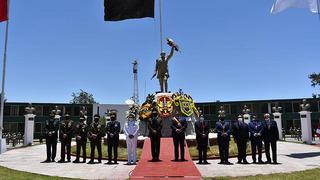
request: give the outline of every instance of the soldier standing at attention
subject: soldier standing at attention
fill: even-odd
[[[152,115],[150,120],[148,124],[149,134],[149,135],[151,141],[151,145],[152,161],[159,161],[160,148],[161,134],[162,126],[162,122],[160,118],[158,118],[158,113],[155,107],[152,110]]]
[[[255,116],[254,115],[250,123],[249,124],[250,137],[251,143],[252,155],[253,163],[256,164],[256,151],[258,148],[258,162],[259,164],[263,164],[264,163],[262,160],[262,140],[263,130],[263,126],[261,122],[257,121]]]
[[[81,149],[82,149],[83,157],[83,163],[86,163],[86,149],[87,139],[88,127],[86,123],[85,122],[85,117],[81,116],[80,115],[80,120],[79,124],[77,124],[75,129],[75,133],[77,148],[77,154],[76,159],[72,162],[75,163],[79,163]]]
[[[173,122],[171,126],[172,131],[172,135],[174,143],[174,153],[175,157],[174,161],[179,161],[179,146],[180,148],[181,161],[186,161],[184,157],[185,151],[184,147],[185,143],[185,131],[187,128],[187,122],[185,118],[183,117],[179,117],[179,114],[177,117],[173,117],[172,120]]]
[[[65,154],[67,149],[67,161],[70,162],[71,162],[71,142],[73,134],[73,122],[74,121],[70,120],[70,116],[67,112],[67,114],[65,114],[65,120],[61,122],[60,126],[60,130],[59,137],[61,144],[61,159],[57,162],[60,163],[64,163],[65,161]]]
[[[274,164],[278,164],[277,159],[277,140],[279,140],[279,133],[277,124],[275,120],[270,119],[270,114],[266,113],[264,116],[265,120],[264,125],[264,138],[265,152],[267,160],[267,163],[271,164],[270,150],[270,146],[271,144],[272,154],[272,159]]]
[[[207,154],[208,142],[210,126],[208,121],[205,121],[203,115],[201,115],[198,121],[195,122],[195,130],[196,134],[197,146],[199,156],[199,160],[198,164],[209,164],[209,162],[207,162]]]
[[[58,120],[55,119],[55,115],[52,113],[50,113],[50,119],[46,121],[45,130],[46,145],[47,155],[47,159],[43,162],[55,162],[56,153],[57,141],[58,136],[59,124]]]
[[[90,161],[89,160],[88,164],[94,164],[95,152],[95,147],[97,147],[98,153],[98,163],[101,163],[102,158],[101,143],[101,139],[104,135],[102,127],[100,123],[99,124],[100,116],[101,115],[95,114],[94,116],[94,120],[89,127],[88,133],[88,137],[90,141],[91,152]]]
[[[120,122],[116,121],[117,117],[117,111],[115,110],[111,110],[110,113],[110,119],[111,121],[107,123],[107,129],[106,127],[107,134],[108,152],[108,163],[106,164],[112,164],[112,149],[114,154],[113,158],[114,164],[119,164],[117,163],[117,159],[118,151],[117,153],[118,148],[119,138],[120,128],[121,130]]]
[[[137,147],[138,135],[139,125],[137,124],[136,117],[135,113],[133,113],[131,112],[128,116],[128,121],[125,123],[124,132],[126,136],[127,151],[128,157],[128,161],[127,165],[135,165],[136,163]]]

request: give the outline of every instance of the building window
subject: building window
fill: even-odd
[[[19,116],[24,116],[26,114],[25,110],[26,106],[24,105],[20,105],[19,108]]]
[[[43,116],[48,116],[50,114],[50,110],[49,106],[43,106]]]
[[[214,105],[210,105],[210,113],[211,115],[216,114],[217,110],[216,111],[216,106]]]
[[[237,105],[236,104],[232,104],[231,107],[231,114],[238,114],[239,113],[237,109]]]
[[[42,116],[43,114],[43,107],[41,106],[36,106],[35,109],[35,114],[38,116]]]
[[[256,104],[252,104],[252,110],[251,108],[252,113],[258,114],[256,113],[261,113],[260,110],[259,104],[255,103]]]
[[[264,113],[268,113],[268,103],[263,103],[261,106],[261,111],[259,112]]]
[[[11,112],[10,110],[10,116],[18,116],[19,114],[19,106],[11,106],[11,110],[10,108]]]
[[[203,114],[210,114],[210,107],[207,105],[205,105],[203,110]]]
[[[10,113],[11,109],[10,111],[11,107],[12,106],[5,106],[4,109],[4,116],[10,116]]]
[[[67,112],[70,116],[72,112],[70,111],[72,111],[71,107],[65,107],[64,110],[65,108],[64,114],[67,114]]]
[[[75,109],[74,110],[73,115],[75,116],[79,116],[80,114],[80,108],[81,107],[77,106],[73,108]]]
[[[293,102],[293,112],[300,112],[300,102]]]
[[[318,102],[317,101],[313,101],[311,102],[310,103],[310,107],[311,105],[310,110],[312,112],[318,112]]]
[[[293,112],[292,105],[292,103],[290,102],[286,103],[285,103],[283,107],[284,108],[284,112]]]
[[[40,123],[35,123],[35,133],[41,133],[42,131],[42,124]]]

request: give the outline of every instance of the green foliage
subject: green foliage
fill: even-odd
[[[103,126],[105,127],[107,123],[107,121],[106,117],[102,116],[103,117],[100,117],[99,123]]]
[[[80,91],[81,92],[73,93],[72,94],[72,98],[73,98],[70,102],[70,103],[75,104],[92,104],[97,103],[94,98],[93,95],[93,94],[87,92],[82,90],[81,88]]]
[[[309,78],[311,82],[311,86],[313,87],[320,86],[320,73],[313,73],[309,75],[308,78]],[[312,94],[313,98],[318,98],[316,97],[320,98],[320,94],[314,94],[316,93]]]

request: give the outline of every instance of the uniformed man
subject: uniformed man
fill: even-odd
[[[219,149],[220,161],[218,164],[224,164],[228,165],[233,164],[228,161],[229,155],[229,148],[230,136],[231,132],[230,123],[225,121],[225,116],[223,115],[219,115],[219,120],[216,124],[216,130],[218,134],[218,137],[217,137]]]
[[[128,159],[127,165],[135,165],[136,163],[137,146],[138,134],[139,127],[136,120],[136,116],[134,113],[130,113],[128,116],[128,120],[125,124],[124,129],[124,134],[126,135],[126,139]]]
[[[45,130],[46,145],[47,155],[47,159],[43,162],[55,162],[56,152],[57,142],[59,126],[59,122],[56,118],[55,120],[55,116],[52,112],[50,115],[50,119],[46,121]]]
[[[256,158],[256,151],[258,148],[258,162],[259,164],[263,164],[264,163],[262,160],[262,142],[263,128],[263,124],[257,120],[255,116],[254,115],[250,123],[249,124],[249,128],[251,144],[252,156],[253,163],[255,164],[257,163]]]
[[[65,120],[61,122],[60,126],[60,130],[59,137],[61,144],[61,159],[57,162],[59,163],[63,163],[65,162],[65,158],[66,152],[67,150],[67,162],[71,162],[71,142],[73,134],[73,122],[74,121],[70,120],[70,116],[67,112],[67,114],[65,114]]]
[[[99,122],[100,118],[100,115],[96,114],[94,116],[94,120],[89,127],[88,133],[88,137],[90,141],[91,152],[90,161],[89,160],[88,164],[94,164],[95,152],[95,147],[97,147],[98,153],[98,163],[101,163],[102,157],[101,143],[101,139],[104,135],[103,127],[102,126]]]
[[[75,163],[79,163],[80,161],[80,154],[82,148],[83,159],[82,163],[86,163],[86,146],[87,142],[88,126],[85,122],[85,118],[84,116],[80,116],[80,121],[76,126],[75,131],[75,135],[77,147],[77,154],[76,159],[72,162]]]
[[[198,121],[195,122],[195,130],[196,134],[197,146],[199,156],[199,160],[198,164],[209,164],[209,162],[207,160],[207,151],[208,147],[209,135],[210,125],[208,121],[205,121],[203,115],[201,115]]]
[[[162,128],[162,122],[160,118],[158,116],[158,112],[155,107],[154,109],[153,107],[152,114],[150,121],[148,122],[149,136],[151,141],[151,145],[152,161],[160,161],[159,157],[160,153],[161,132]]]
[[[247,143],[249,139],[249,128],[247,124],[245,123],[243,118],[242,115],[239,115],[238,117],[238,121],[234,123],[233,130],[233,136],[235,143],[236,141],[238,152],[238,162],[236,163],[241,164],[241,163],[245,164],[248,164],[246,157],[247,156],[246,151],[247,147]]]
[[[113,158],[114,164],[118,164],[117,161],[118,152],[117,154],[119,139],[120,128],[121,130],[120,122],[116,121],[117,117],[117,111],[115,110],[111,110],[110,113],[110,119],[111,121],[107,123],[107,129],[106,127],[107,135],[108,153],[108,163],[106,164],[112,164],[112,149],[114,154]]]
[[[172,123],[171,127],[172,131],[172,135],[174,143],[174,153],[175,157],[174,161],[179,161],[179,146],[180,148],[180,160],[182,161],[186,161],[184,157],[185,151],[184,153],[185,137],[185,131],[187,127],[187,122],[185,117],[181,117],[177,116],[172,118]]]
[[[264,138],[265,152],[267,160],[266,164],[267,163],[271,164],[270,150],[270,146],[271,144],[272,154],[272,160],[274,164],[277,164],[277,140],[279,140],[279,133],[276,121],[270,119],[270,114],[266,113],[264,116],[265,121],[264,122],[264,131],[263,136]]]

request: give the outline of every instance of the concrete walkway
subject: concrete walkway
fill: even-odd
[[[230,176],[234,177],[239,176],[248,176],[261,174],[282,173],[287,173],[295,171],[300,171],[315,168],[320,168],[320,147],[309,145],[293,143],[283,142],[278,142],[278,162],[282,164],[275,165],[265,164],[261,165],[255,164],[242,165],[240,164],[228,165],[224,165],[216,164],[221,160],[210,160],[211,165],[197,165],[203,177],[207,177]],[[228,161],[233,163],[237,163],[237,158],[233,158]],[[248,162],[252,162],[251,156],[247,157]],[[266,161],[265,154],[263,154],[263,161]]]
[[[45,149],[45,145],[37,145],[31,147],[15,149],[6,152],[0,155],[0,165],[12,169],[29,172],[46,175],[85,179],[127,179],[135,166],[130,166],[124,165],[126,162],[121,162],[117,165],[93,164],[95,165],[82,164],[66,163],[62,164],[56,163],[39,163],[45,160],[46,156]],[[196,165],[200,171],[203,177],[232,176],[244,176],[262,174],[299,171],[320,167],[320,147],[295,143],[279,142],[278,145],[278,162],[283,163],[279,165],[255,165],[251,164],[247,165],[218,165],[219,160],[210,160],[211,165]],[[59,152],[60,147],[58,144],[58,151],[56,160],[59,160],[60,153]],[[229,160],[234,163],[238,160],[235,157]],[[247,157],[248,161],[251,162],[251,157]],[[263,155],[264,161],[266,157]]]

